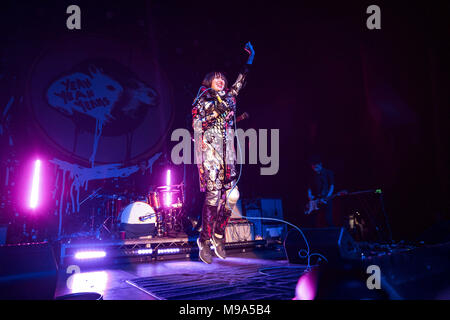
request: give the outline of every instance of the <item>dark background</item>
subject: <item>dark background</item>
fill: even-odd
[[[450,1],[296,1],[295,5],[278,1],[204,2],[193,1],[3,1],[1,12],[1,76],[0,107],[4,108],[11,93],[24,91],[27,72],[41,48],[41,44],[68,33],[102,34],[128,40],[153,49],[172,87],[176,113],[173,128],[190,127],[192,103],[204,75],[212,70],[224,70],[232,82],[248,56],[242,48],[250,40],[257,52],[247,85],[239,97],[238,108],[252,117],[239,125],[243,128],[280,129],[280,167],[277,176],[263,176],[259,175],[260,165],[244,165],[240,187],[242,198],[279,197],[283,199],[284,215],[287,220],[299,224],[303,223],[302,211],[306,200],[306,179],[310,169],[306,160],[311,153],[321,153],[325,167],[335,171],[336,189],[352,191],[379,188],[384,191],[385,205],[395,239],[415,238],[433,224],[449,218],[448,140],[449,72]],[[66,27],[66,7],[72,4],[80,5],[82,13],[82,30],[69,32]],[[366,25],[366,7],[376,3],[381,9],[381,30],[367,30]],[[13,121],[17,135],[21,135],[20,127],[26,125],[26,115],[18,111]],[[19,149],[38,148],[40,142],[21,136]],[[166,151],[171,146],[167,137]]]

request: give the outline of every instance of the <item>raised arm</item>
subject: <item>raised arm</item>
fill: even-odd
[[[249,41],[245,46],[244,50],[249,54],[249,57],[246,64],[241,71],[238,76],[236,81],[235,82],[231,87],[230,91],[231,95],[236,96],[237,96],[245,84],[245,83],[249,69],[253,62],[255,54],[253,47]]]

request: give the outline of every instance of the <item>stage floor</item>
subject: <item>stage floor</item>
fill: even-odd
[[[168,279],[180,274],[207,274],[216,272],[231,281],[239,275],[236,270],[252,269],[257,271],[264,268],[294,266],[298,267],[300,265],[289,265],[282,246],[280,247],[261,249],[244,252],[229,252],[226,260],[222,260],[216,257],[213,258],[213,262],[210,266],[200,261],[188,259],[169,260],[122,264],[103,267],[92,267],[86,268],[80,267],[80,273],[71,273],[78,267],[63,268],[59,270],[57,287],[55,297],[80,292],[96,292],[102,294],[104,300],[156,300],[158,299],[126,282],[139,278],[161,276],[167,275]],[[292,298],[295,294],[294,290],[292,290]]]

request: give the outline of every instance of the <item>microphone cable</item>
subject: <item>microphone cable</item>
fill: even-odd
[[[309,243],[306,237],[301,229],[297,226],[287,221],[281,219],[261,217],[254,217],[242,216],[242,218],[248,219],[267,220],[281,222],[286,224],[296,229],[301,235],[306,244],[307,250],[303,249],[299,249],[298,257],[307,259],[306,271],[309,271],[311,268],[311,256],[317,256],[322,257],[325,261],[329,262],[324,256],[319,253],[310,253],[310,248]],[[229,193],[225,192],[226,194],[225,201],[225,205],[227,205],[230,210],[232,210],[228,203],[228,195],[231,194],[234,189],[239,181],[241,177],[242,171],[242,154],[241,147],[239,142],[239,138],[237,138],[237,144],[239,149],[240,161],[240,168],[238,177],[235,182]],[[234,120],[235,134],[237,130],[236,112],[234,112]],[[287,254],[285,244],[287,235],[283,243],[284,250],[287,258]],[[261,274],[262,272],[260,271],[268,268],[264,268],[259,270]],[[300,266],[297,268],[306,268]],[[282,266],[278,268],[283,268]],[[274,269],[273,267],[269,269]]]
[[[242,216],[242,218],[249,219],[266,220],[275,221],[279,222],[284,223],[296,229],[301,235],[306,244],[307,250],[303,249],[299,249],[298,256],[301,258],[306,258],[307,262],[306,271],[310,271],[311,267],[310,261],[312,256],[317,256],[321,257],[328,262],[328,260],[322,255],[318,253],[310,253],[310,248],[309,243],[306,237],[302,231],[299,227],[287,221],[281,219],[261,217],[254,217]],[[242,173],[242,153],[240,144],[237,138],[237,144],[239,149],[240,161],[240,165],[239,174],[233,186],[228,193],[225,190],[225,206],[226,204],[231,212],[232,210],[228,203],[228,197],[232,192],[235,188],[241,177]],[[207,92],[213,89],[201,86],[194,101],[192,105],[193,105]],[[234,109],[234,115],[233,113],[234,121],[234,131],[236,134],[237,128],[236,113]],[[286,238],[283,243],[286,255],[287,256],[285,245]],[[205,89],[200,95],[201,88],[207,88]],[[226,154],[224,158],[226,159]]]

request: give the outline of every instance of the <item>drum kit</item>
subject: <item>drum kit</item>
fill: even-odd
[[[182,230],[183,209],[185,201],[184,184],[182,183],[177,185],[162,186],[154,188],[145,195],[137,195],[125,193],[103,194],[98,196],[103,200],[103,214],[104,220],[98,229],[105,229],[109,234],[113,235],[121,231],[125,231],[129,228],[147,227],[140,230],[150,230],[141,236],[150,236],[165,237],[171,232],[178,232]],[[155,230],[154,234],[152,230]]]

